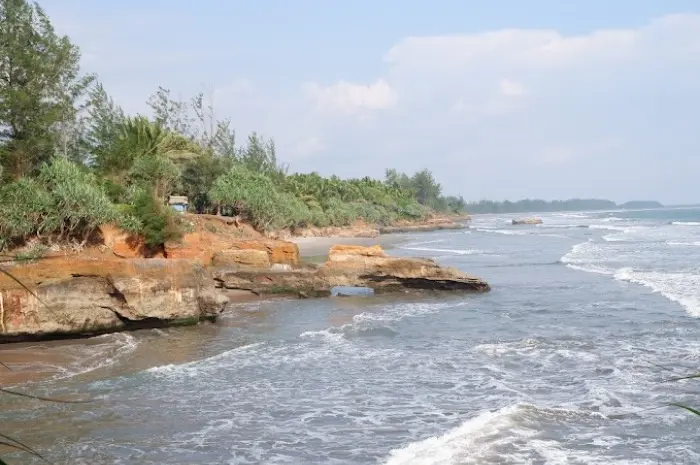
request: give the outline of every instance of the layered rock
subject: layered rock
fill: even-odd
[[[209,232],[201,231],[184,235],[180,241],[165,244],[165,256],[170,259],[184,259],[195,260],[206,266],[211,265],[215,256],[223,251],[238,250],[255,250],[265,252],[268,256],[269,264],[286,264],[295,265],[299,263],[299,249],[295,243],[263,238],[257,239],[231,239]],[[244,259],[245,253],[240,253],[241,259],[248,260],[251,255]]]
[[[269,269],[243,271],[226,269],[217,270],[214,275],[220,286],[227,289],[247,290],[262,295],[285,294],[294,294],[304,297],[330,295],[332,288],[339,286],[370,287],[376,292],[402,292],[416,290],[431,290],[477,292],[486,292],[490,290],[489,284],[477,277],[470,276],[454,268],[443,268],[431,259],[392,257],[388,255],[378,246],[367,247],[359,246],[334,246],[330,251],[328,261],[318,268],[311,267],[301,268],[286,271]]]
[[[123,259],[100,260],[68,258],[57,258],[26,265],[16,265],[3,269],[12,275],[0,274],[0,342],[40,338],[97,334],[112,331],[179,324],[192,324],[202,320],[215,318],[229,300],[214,288],[203,267],[188,260],[142,259]]]
[[[532,217],[534,218],[527,218],[513,219],[512,221],[512,225],[533,225],[542,224],[543,220],[540,218],[536,218]]]

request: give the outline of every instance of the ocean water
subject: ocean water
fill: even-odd
[[[408,235],[392,254],[429,257],[488,279],[494,291],[483,295],[406,298],[368,297],[257,302],[231,308],[216,325],[103,336],[94,340],[4,347],[0,356],[30,351],[63,360],[49,377],[14,388],[40,394],[90,397],[90,404],[51,404],[0,396],[3,430],[31,443],[56,464],[329,464],[436,465],[481,464],[700,464],[700,418],[667,404],[681,402],[700,407],[700,380],[668,381],[697,371],[700,359],[700,210],[659,210],[655,211],[545,214],[543,226],[510,226],[511,216],[475,216],[469,230]]]

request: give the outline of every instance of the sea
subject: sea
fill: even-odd
[[[112,334],[86,340],[2,346],[0,359],[17,360],[11,368],[42,374],[8,388],[37,395],[90,401],[78,404],[45,402],[0,394],[0,432],[24,441],[55,464],[149,464],[292,464],[365,465],[567,464],[608,465],[700,464],[700,417],[674,404],[700,408],[700,379],[678,379],[699,373],[700,357],[700,209],[661,209],[657,210],[540,214],[542,226],[511,226],[512,215],[475,215],[468,229],[404,235],[390,252],[395,255],[428,257],[486,279],[493,291],[480,295],[389,296],[259,301],[231,306],[217,323],[191,327]],[[27,456],[4,454],[7,463],[44,463]]]

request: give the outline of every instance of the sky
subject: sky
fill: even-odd
[[[230,118],[241,143],[252,130],[275,139],[280,160],[289,164],[291,171],[337,174],[342,177],[383,176],[386,167],[409,173],[428,167],[442,184],[446,194],[461,195],[467,200],[494,199],[597,197],[615,200],[654,199],[669,204],[700,202],[700,3],[696,0],[431,0],[371,1],[284,0],[155,0],[104,2],[89,0],[39,0],[60,33],[69,35],[81,49],[84,71],[97,73],[105,88],[127,112],[149,114],[147,99],[161,85],[184,99],[203,91],[213,102],[218,118]]]

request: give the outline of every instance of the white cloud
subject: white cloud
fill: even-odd
[[[322,86],[316,83],[308,83],[304,85],[304,89],[309,97],[314,101],[317,107],[322,110],[344,114],[350,114],[366,110],[383,110],[388,109],[396,105],[398,100],[396,92],[384,79],[380,79],[373,83],[366,85],[341,81],[331,86]]]
[[[507,97],[517,97],[525,95],[525,89],[521,83],[513,81],[507,79],[503,79],[500,83],[500,88],[501,94]]]

